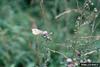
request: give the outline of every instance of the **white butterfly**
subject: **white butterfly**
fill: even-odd
[[[43,31],[40,30],[35,28],[36,29],[32,29],[32,33],[35,35],[39,35],[43,34]]]
[[[51,40],[51,37],[50,39],[49,34],[52,34],[47,32],[48,31],[43,31],[36,28],[34,28],[33,30],[32,28],[32,33],[35,35],[41,35],[48,40]]]

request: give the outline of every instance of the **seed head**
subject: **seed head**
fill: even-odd
[[[73,62],[71,58],[69,58],[65,61],[69,62]]]
[[[94,8],[94,12],[97,12],[98,11],[97,8]]]

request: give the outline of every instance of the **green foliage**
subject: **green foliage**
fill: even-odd
[[[76,59],[75,61],[79,62],[82,60],[90,59],[94,62],[100,62],[100,16],[100,1],[98,0],[1,0],[0,3],[0,67],[66,67],[66,59],[69,58]],[[49,32],[53,32],[53,34],[51,36],[52,40],[50,41],[48,41],[40,35],[38,36],[33,35],[31,30],[33,24],[38,26],[36,27],[40,29],[41,30],[46,30]],[[77,55],[77,52],[78,50],[81,54],[80,58],[78,55]],[[92,53],[91,52],[91,51],[96,51]]]

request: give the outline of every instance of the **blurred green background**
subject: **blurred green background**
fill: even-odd
[[[66,59],[67,58],[71,58],[78,62],[82,60],[91,59],[92,62],[100,62],[100,49],[99,51],[100,45],[100,0],[0,0],[0,67],[65,67],[67,66]],[[33,25],[35,25],[41,30],[48,30],[46,31],[54,33],[53,34],[49,36],[53,39],[51,41],[47,41],[46,39],[41,36],[37,36],[33,35],[31,30]],[[78,56],[77,54],[77,51],[79,51],[81,55],[82,56]],[[68,12],[69,13],[64,13],[64,12]],[[91,51],[94,51],[92,54]],[[60,16],[57,18],[55,17]],[[70,12],[67,11],[70,10]]]

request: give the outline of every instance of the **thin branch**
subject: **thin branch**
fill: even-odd
[[[97,39],[95,40],[99,40],[100,39],[100,35],[96,35],[98,36],[91,36],[79,37],[83,39],[95,38]]]
[[[100,48],[98,48],[94,50],[93,50],[82,55],[82,56],[86,56],[94,53],[98,51],[98,49],[100,49]]]
[[[75,12],[81,13],[81,10],[74,9],[71,9],[67,10],[61,13],[54,18],[57,19],[62,16],[66,14],[70,13],[74,11]]]
[[[94,50],[89,52],[88,52],[84,54],[84,56],[89,55],[98,51]]]
[[[48,50],[54,53],[57,53],[61,55],[65,58],[69,58],[67,56],[62,53],[58,51],[53,50],[49,48],[45,48]]]
[[[76,0],[77,8],[80,9],[79,6],[78,0]]]

